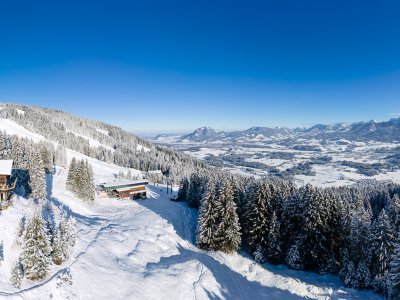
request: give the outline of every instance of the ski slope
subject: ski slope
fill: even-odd
[[[52,210],[56,211],[61,207],[76,219],[77,239],[73,254],[67,262],[60,266],[53,266],[49,275],[43,281],[34,282],[24,279],[20,290],[13,288],[9,281],[11,267],[21,249],[14,239],[18,222],[24,215],[30,216],[38,206],[30,200],[15,196],[12,206],[0,214],[0,239],[4,259],[0,263],[0,299],[198,299],[365,299],[370,300],[383,298],[379,295],[369,292],[344,288],[341,281],[337,277],[329,275],[321,276],[313,273],[294,271],[283,266],[261,265],[257,264],[245,253],[240,253],[228,255],[218,252],[209,253],[196,248],[194,234],[196,226],[197,211],[188,207],[185,203],[172,202],[164,187],[149,185],[148,200],[128,201],[97,197],[94,206],[89,206],[73,196],[65,187],[67,170],[57,167],[55,173],[47,176],[48,199]],[[87,158],[92,165],[96,183],[111,180],[120,170],[127,172],[125,168],[99,161],[68,149],[67,153],[69,162],[73,157]],[[14,132],[26,137],[35,135],[16,126]],[[72,284],[62,282],[62,278],[71,275]],[[12,127],[12,123],[0,121],[0,125],[7,124]],[[132,170],[136,175],[141,173],[136,170]]]
[[[207,253],[196,248],[193,243],[196,214],[196,210],[189,208],[184,204],[170,201],[164,187],[149,186],[149,199],[138,201],[126,201],[104,198],[98,198],[93,206],[87,206],[64,189],[67,172],[59,167],[54,175],[48,175],[48,190],[50,203],[56,207],[62,205],[76,220],[78,235],[74,253],[68,262],[61,266],[53,269],[51,274],[42,282],[34,283],[24,279],[20,292],[13,288],[8,281],[11,263],[0,266],[0,295],[2,299],[180,299],[366,299],[382,299],[377,294],[344,288],[336,276],[321,276],[312,273],[292,271],[283,266],[259,265],[249,258],[244,253],[229,255],[221,253]],[[0,215],[1,228],[15,228],[14,224],[23,213],[30,210],[35,205],[28,200],[19,197],[11,208]],[[4,243],[5,260],[9,261],[14,245],[13,238],[10,233]],[[57,286],[60,276],[68,271],[71,275],[73,284]]]

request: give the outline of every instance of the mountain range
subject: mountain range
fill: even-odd
[[[152,139],[158,142],[178,143],[191,142],[199,143],[212,142],[230,143],[231,142],[257,142],[295,138],[301,138],[308,139],[312,138],[319,139],[346,139],[354,141],[363,141],[372,140],[386,142],[400,141],[400,118],[394,118],[387,121],[377,122],[373,120],[365,122],[357,122],[349,124],[341,123],[330,125],[318,124],[308,128],[298,128],[292,129],[284,127],[277,127],[273,128],[267,127],[252,127],[246,130],[226,132],[227,131],[219,131],[209,127],[201,127],[188,134],[175,135],[158,135]]]

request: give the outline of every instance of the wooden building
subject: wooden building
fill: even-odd
[[[123,199],[124,198],[135,199],[146,198],[146,186],[149,182],[146,180],[127,180],[119,179],[111,182],[100,184],[100,188],[110,196],[119,198]]]
[[[16,182],[16,180],[15,179],[13,183],[10,182],[10,178],[12,173],[12,170],[13,160],[0,160],[0,201],[2,202],[7,201],[14,190]]]

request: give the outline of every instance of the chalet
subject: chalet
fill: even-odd
[[[14,190],[16,182],[16,180],[15,179],[13,183],[10,182],[11,173],[12,175],[12,170],[13,160],[0,160],[0,201],[3,202],[8,200],[11,194]]]
[[[101,189],[109,195],[113,197],[121,198],[128,198],[133,199],[146,198],[146,185],[148,184],[148,180],[135,180],[119,179],[113,180],[115,181],[104,183],[99,185],[100,189]]]

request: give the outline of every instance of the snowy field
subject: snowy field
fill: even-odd
[[[175,143],[169,144],[163,139],[163,144],[184,152],[202,160],[206,160],[210,163],[215,160],[226,165],[225,169],[235,173],[252,176],[258,178],[272,174],[270,169],[277,169],[280,173],[304,163],[311,164],[313,175],[307,174],[297,174],[293,177],[298,185],[310,183],[316,186],[326,187],[333,186],[350,185],[359,180],[367,179],[390,180],[400,184],[400,168],[399,163],[394,164],[386,158],[391,155],[400,155],[400,143],[363,142],[340,140],[327,141],[295,139],[287,141],[256,142],[252,143],[247,142],[242,144],[238,143],[233,144],[229,143],[204,142],[200,143]],[[378,174],[366,175],[344,164],[343,161],[367,165],[376,164],[385,164],[378,170]],[[314,161],[321,157],[329,157],[330,161],[318,164]],[[315,147],[318,151],[303,150],[295,146]],[[230,157],[243,157],[243,161],[231,161]],[[257,166],[250,163],[261,164]]]
[[[54,174],[47,177],[49,199],[53,207],[63,206],[76,220],[78,236],[73,255],[68,262],[59,267],[53,268],[50,275],[43,281],[36,283],[24,279],[20,292],[13,288],[9,282],[9,277],[11,266],[19,251],[14,239],[16,225],[21,217],[32,212],[35,208],[35,204],[23,198],[15,198],[12,206],[0,215],[0,235],[3,240],[4,261],[0,267],[0,297],[5,299],[256,299],[382,299],[372,292],[365,292],[344,288],[340,280],[334,276],[321,276],[311,273],[290,270],[283,266],[261,265],[256,263],[244,253],[229,255],[221,253],[208,253],[195,248],[193,234],[196,224],[196,210],[187,207],[185,203],[172,202],[164,187],[149,186],[149,199],[138,201],[126,201],[104,198],[97,198],[93,206],[88,206],[76,198],[65,189],[67,171],[59,167]],[[112,177],[120,168],[113,165],[104,168],[104,163],[92,160],[97,181]],[[72,278],[72,285],[66,284],[58,285],[60,276],[68,272]],[[69,156],[75,153],[69,152]]]

